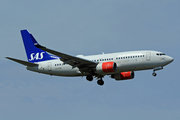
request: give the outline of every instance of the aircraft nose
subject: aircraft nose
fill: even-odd
[[[167,61],[170,63],[174,61],[175,60],[171,57],[169,55]]]

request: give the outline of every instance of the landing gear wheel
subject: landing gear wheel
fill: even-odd
[[[97,81],[97,84],[102,86],[103,84],[104,86],[104,81],[101,79]]]
[[[152,74],[154,77],[158,74],[155,73],[152,73]]]
[[[87,75],[86,78],[88,81],[92,81],[93,80],[93,76],[91,75]]]

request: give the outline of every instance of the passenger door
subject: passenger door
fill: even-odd
[[[151,52],[147,52],[146,55],[146,60],[149,61],[151,60]]]

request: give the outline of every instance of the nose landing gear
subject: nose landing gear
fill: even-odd
[[[154,77],[158,75],[156,74],[155,71],[163,69],[163,67],[161,66],[159,67],[157,67],[153,69],[153,73],[152,74]]]
[[[155,71],[151,74],[155,77],[157,74],[155,72]]]

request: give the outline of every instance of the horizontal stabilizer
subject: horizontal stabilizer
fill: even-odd
[[[30,67],[37,66],[39,65],[34,63],[33,63],[21,60],[16,59],[14,58],[6,57],[6,58],[21,64],[27,66],[32,66]]]

